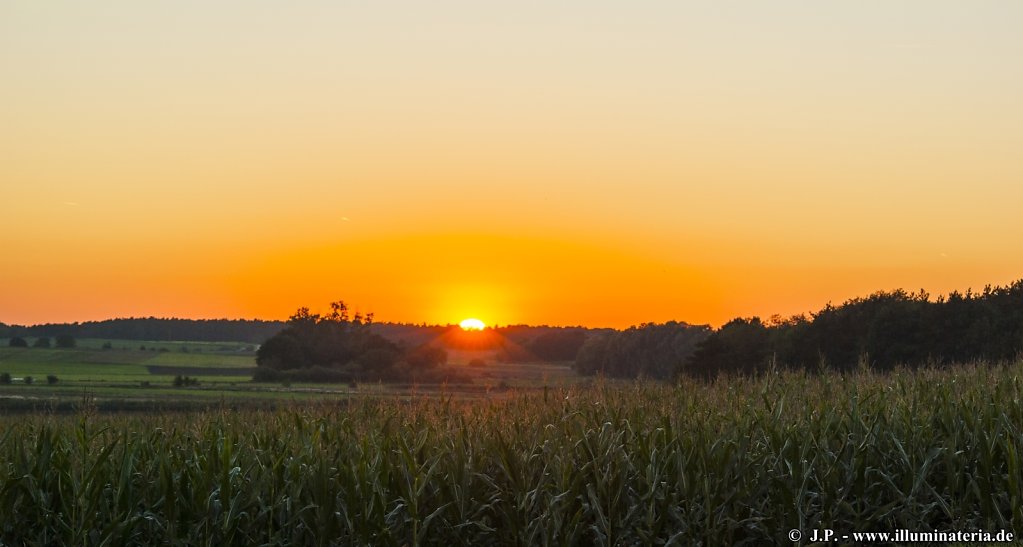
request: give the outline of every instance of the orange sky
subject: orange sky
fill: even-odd
[[[717,324],[736,316],[801,313],[880,289],[964,290],[1023,278],[1023,160],[1023,63],[1023,4],[1008,2],[716,2],[653,2],[637,5],[591,2],[257,2],[41,2],[14,0],[0,5],[0,142],[0,322],[28,323],[144,316],[284,318],[300,306],[322,309],[338,298],[385,321],[448,323],[473,315],[489,323],[576,324],[619,327],[670,319]]]

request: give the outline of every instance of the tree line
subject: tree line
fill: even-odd
[[[901,289],[876,292],[866,297],[854,298],[838,306],[829,304],[817,312],[784,319],[776,316],[764,321],[757,317],[733,319],[716,330],[682,323],[650,324],[593,337],[582,346],[574,366],[579,373],[633,378],[642,376],[667,379],[680,375],[709,379],[723,373],[755,374],[771,367],[812,370],[850,370],[861,366],[884,371],[900,366],[937,366],[968,362],[995,362],[1018,359],[1023,351],[1023,279],[1006,286],[988,286],[979,292],[955,292],[932,299],[926,291],[911,293]]]
[[[978,361],[995,362],[1018,358],[1023,350],[1023,279],[1004,287],[988,286],[979,292],[953,293],[933,299],[924,291],[910,293],[903,290],[880,291],[863,298],[852,299],[839,306],[829,305],[816,313],[783,319],[775,317],[765,323],[756,317],[734,319],[713,333],[697,350],[681,372],[705,378],[723,372],[754,372],[770,365],[792,368],[847,370],[862,366],[878,370],[888,370],[902,365],[913,367]]]
[[[621,331],[612,331],[590,337],[582,345],[572,367],[579,373],[586,375],[600,374],[608,377],[669,379],[675,376],[682,365],[688,361],[701,343],[711,334],[711,328],[706,325],[696,326],[681,322],[670,322],[663,324],[648,323]]]
[[[137,318],[132,317],[77,323],[51,323],[26,326],[0,324],[0,338],[27,337],[49,337],[70,336],[76,338],[113,339],[156,341],[189,341],[220,342],[233,341],[257,344],[284,328],[284,322],[278,321],[235,319],[213,319],[203,320],[153,317]]]
[[[449,349],[497,350],[497,359],[506,362],[555,361],[571,361],[588,335],[603,331],[581,327],[567,327],[512,325],[490,328],[480,332],[465,332],[457,325],[436,325],[370,322],[366,327],[372,332],[405,347],[416,347],[428,344]],[[213,319],[203,320],[146,317],[142,318],[123,318],[81,323],[53,323],[25,326],[0,324],[0,338],[53,338],[64,336],[77,338],[154,341],[239,342],[259,344],[272,337],[288,326],[287,321]]]

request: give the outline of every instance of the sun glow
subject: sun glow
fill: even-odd
[[[468,318],[461,321],[459,325],[463,330],[470,331],[482,331],[486,326],[484,322],[478,319],[472,318]]]

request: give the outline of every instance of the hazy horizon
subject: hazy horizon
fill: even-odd
[[[1006,284],[1023,277],[1021,230],[1023,93],[1023,4],[1011,2],[649,2],[630,6],[601,2],[433,3],[237,2],[37,2],[16,0],[0,4],[0,165],[0,227],[7,236],[0,258],[0,321],[11,324],[86,321],[128,316],[285,318],[301,305],[317,311],[338,298],[384,322],[449,324],[474,316],[488,323],[616,327],[671,320],[717,325],[737,316],[795,315],[881,290],[922,288],[934,294]]]

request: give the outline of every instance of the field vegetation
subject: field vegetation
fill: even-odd
[[[723,377],[709,383],[598,382],[588,387],[511,391],[485,399],[434,397],[340,399],[289,405],[274,411],[221,409],[200,413],[98,415],[86,403],[73,415],[4,417],[0,449],[0,540],[5,543],[84,544],[88,543],[465,545],[786,544],[789,529],[831,528],[841,531],[1023,529],[1023,363],[935,369],[811,373],[767,371],[756,378]]]
[[[418,381],[393,382],[325,383],[312,379],[284,378],[261,381],[251,380],[256,367],[256,345],[243,342],[141,341],[135,340],[77,339],[75,347],[65,349],[10,346],[8,340],[0,339],[0,412],[73,412],[85,399],[102,411],[161,411],[210,408],[226,404],[236,408],[265,408],[293,402],[347,399],[354,397],[404,399],[414,394],[439,396],[442,392],[455,398],[483,398],[512,389],[540,389],[544,387],[562,387],[592,380],[577,376],[567,363],[503,363],[495,359],[496,350],[451,350],[446,367],[454,369],[471,382],[461,384],[425,383]],[[473,359],[486,362],[481,368],[466,366]],[[194,381],[187,385],[183,380],[186,376]],[[25,384],[26,378],[33,378],[33,384]]]

